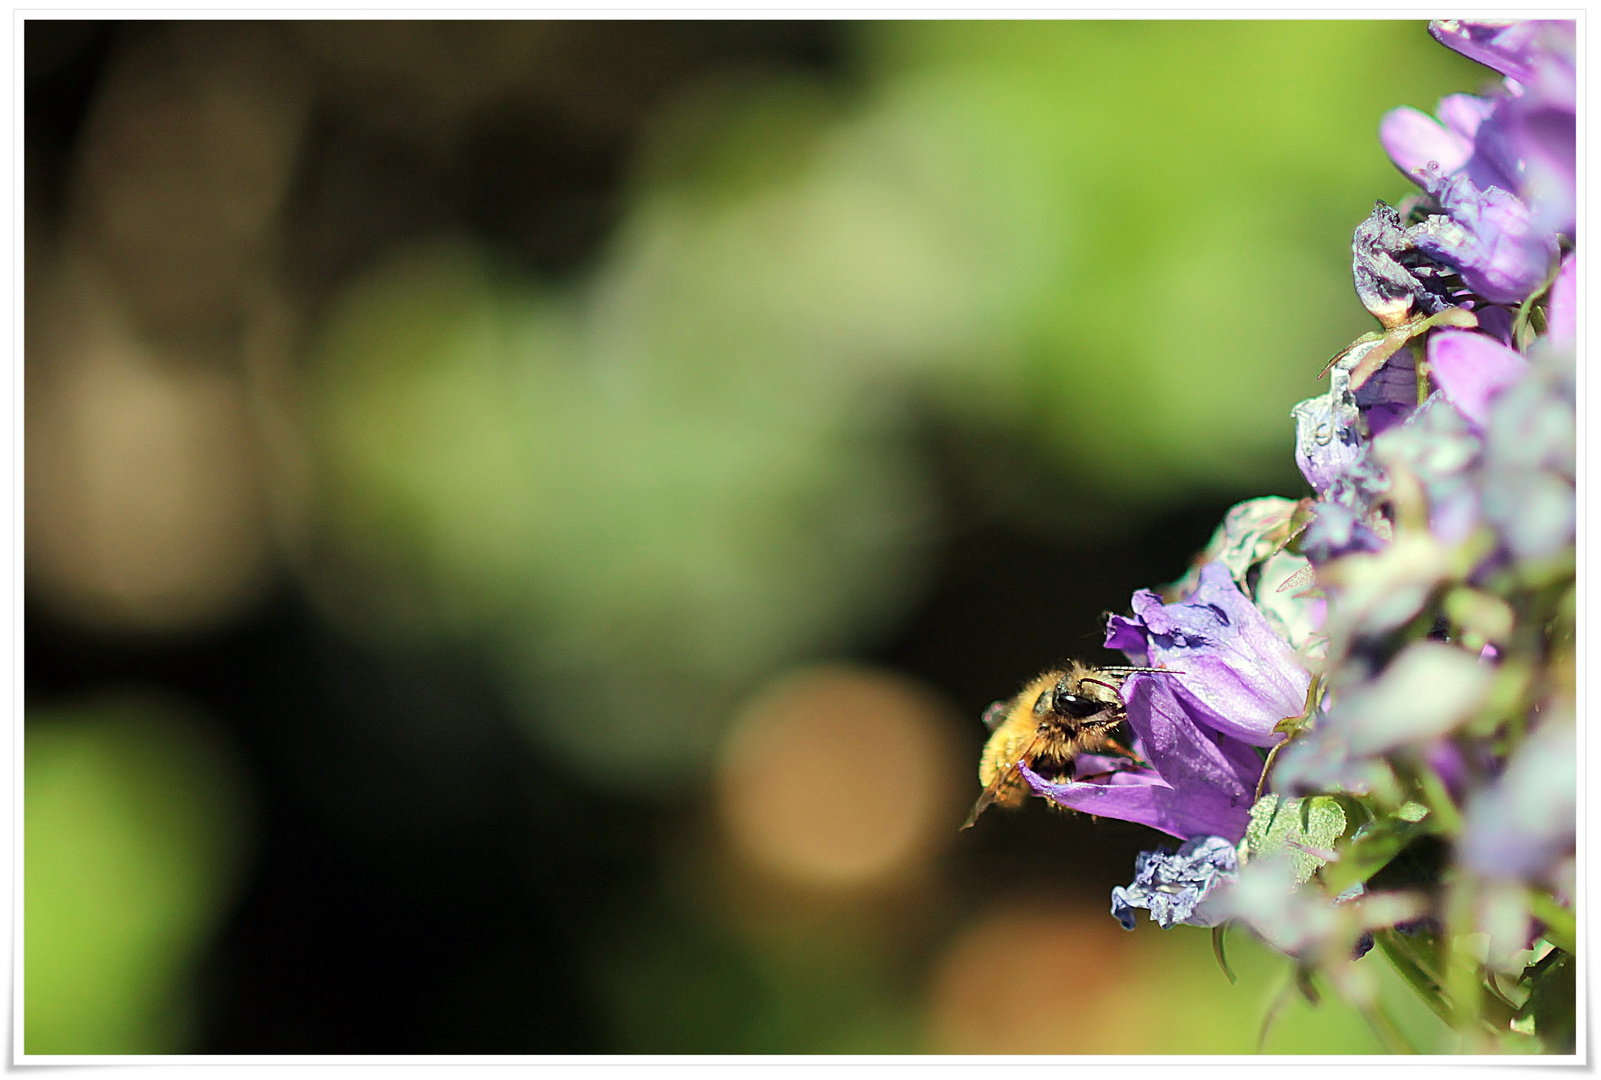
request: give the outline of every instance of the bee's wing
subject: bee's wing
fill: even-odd
[[[1010,709],[1015,698],[1000,700],[992,703],[985,711],[982,717],[982,721],[987,730],[993,732],[1003,723]]]
[[[1011,765],[999,771],[979,797],[959,831],[970,828],[985,809],[994,802],[1003,787],[1016,775],[1021,764],[1031,761],[1043,748],[1046,742],[1045,736],[1037,733],[1030,742],[1014,760]]]

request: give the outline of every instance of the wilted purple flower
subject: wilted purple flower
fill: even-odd
[[[1555,234],[1537,225],[1528,206],[1515,195],[1494,186],[1481,190],[1466,174],[1447,176],[1432,164],[1414,176],[1425,190],[1438,201],[1445,215],[1430,215],[1424,222],[1407,230],[1407,234],[1418,249],[1439,262],[1454,269],[1475,293],[1494,303],[1518,304],[1544,284],[1559,254]]]
[[[1389,428],[1364,445],[1324,489],[1324,498],[1314,505],[1314,520],[1300,537],[1300,550],[1317,566],[1344,555],[1378,552],[1388,543],[1372,526],[1374,505],[1392,487],[1388,470],[1400,466],[1421,483],[1428,501],[1431,526],[1438,538],[1448,544],[1463,540],[1478,522],[1480,509],[1479,482],[1482,443],[1472,424],[1438,391],[1401,423]],[[1466,335],[1495,348],[1503,348],[1481,335]]]
[[[1177,925],[1214,926],[1223,919],[1207,901],[1214,891],[1238,872],[1238,858],[1234,843],[1220,836],[1200,836],[1187,841],[1175,854],[1164,851],[1143,851],[1136,856],[1134,881],[1128,886],[1117,886],[1112,891],[1111,912],[1127,930],[1134,930],[1136,922],[1135,909],[1147,909],[1151,919],[1164,929]]]
[[[1427,348],[1430,374],[1445,396],[1461,413],[1481,428],[1487,423],[1490,400],[1518,380],[1528,368],[1528,363],[1520,353],[1482,334],[1455,330],[1440,330],[1431,335]]]
[[[1419,252],[1411,233],[1396,210],[1379,200],[1370,214],[1353,232],[1351,250],[1354,289],[1363,306],[1387,327],[1399,326],[1420,311],[1428,315],[1437,314],[1456,304],[1452,291],[1460,289],[1449,278],[1449,272]]]
[[[1135,736],[1135,750],[1146,764],[1122,768],[1096,778],[1050,782],[1023,765],[1021,773],[1034,792],[1060,805],[1089,814],[1144,824],[1185,840],[1200,835],[1219,835],[1238,839],[1244,835],[1263,759],[1252,746],[1217,729],[1214,715],[1183,689],[1176,675],[1132,675],[1124,685],[1128,724]]]
[[[1271,746],[1282,738],[1273,728],[1284,719],[1302,714],[1310,678],[1290,646],[1239,589],[1223,563],[1211,563],[1201,569],[1199,588],[1188,600],[1166,606],[1151,590],[1140,590],[1133,598],[1134,617],[1113,616],[1108,623],[1107,647],[1146,657],[1152,665],[1181,670],[1183,691],[1211,714],[1209,727],[1255,746]]]
[[[1470,800],[1464,814],[1464,831],[1456,846],[1464,865],[1491,879],[1533,881],[1543,879],[1564,856],[1573,853],[1576,831],[1577,756],[1575,746],[1575,728],[1569,715],[1553,717],[1531,734],[1512,757],[1499,781]]]
[[[1348,372],[1337,367],[1330,371],[1331,383],[1328,393],[1299,402],[1291,411],[1297,430],[1295,455],[1302,474],[1320,496],[1363,455],[1365,441],[1359,425],[1360,414],[1354,395],[1350,389]]]

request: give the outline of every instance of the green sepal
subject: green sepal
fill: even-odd
[[[1224,948],[1224,935],[1227,925],[1226,921],[1211,928],[1211,938],[1214,955],[1219,966],[1232,985],[1238,983],[1237,977],[1228,964]]]
[[[1520,304],[1513,321],[1512,336],[1517,348],[1521,351],[1528,348],[1535,336],[1532,321],[1538,315],[1544,315],[1536,305],[1549,291],[1560,271],[1562,261],[1558,258],[1552,266],[1543,283]],[[1542,316],[1541,320],[1543,330],[1544,320]]]

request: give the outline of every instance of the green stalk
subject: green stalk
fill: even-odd
[[[1375,1002],[1370,1002],[1359,1006],[1359,1010],[1389,1054],[1417,1055],[1418,1051],[1406,1038],[1398,1026],[1381,1005]]]
[[[1425,969],[1413,955],[1395,930],[1386,929],[1374,932],[1375,942],[1394,967],[1437,1016],[1448,1025],[1455,1026],[1453,1009],[1443,996],[1441,986]]]

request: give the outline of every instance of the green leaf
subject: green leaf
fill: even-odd
[[[1430,833],[1434,827],[1427,817],[1427,808],[1416,802],[1408,802],[1402,806],[1395,817],[1375,819],[1357,830],[1355,834],[1336,849],[1341,858],[1327,867],[1323,876],[1326,887],[1336,895],[1354,885],[1365,882],[1390,863],[1418,837]]]
[[[1530,912],[1547,926],[1543,936],[1549,941],[1568,952],[1576,953],[1576,919],[1573,911],[1563,907],[1545,893],[1537,889],[1529,891],[1528,904]]]
[[[207,723],[160,699],[115,697],[28,713],[25,721],[23,981],[26,1054],[175,1054],[189,1050],[195,969],[226,911],[242,862],[247,823],[244,791],[230,752]]]
[[[1285,800],[1271,793],[1258,800],[1251,809],[1250,820],[1242,847],[1242,861],[1276,852],[1288,855],[1298,884],[1307,881],[1317,869],[1329,860],[1318,852],[1331,853],[1335,843],[1344,833],[1347,822],[1344,810],[1335,798],[1323,796]]]
[[[1533,1017],[1535,1031],[1549,1053],[1573,1053],[1575,1048],[1576,1010],[1575,966],[1573,956],[1564,954],[1553,963],[1539,965],[1541,969],[1531,981],[1531,994],[1524,1013]]]

